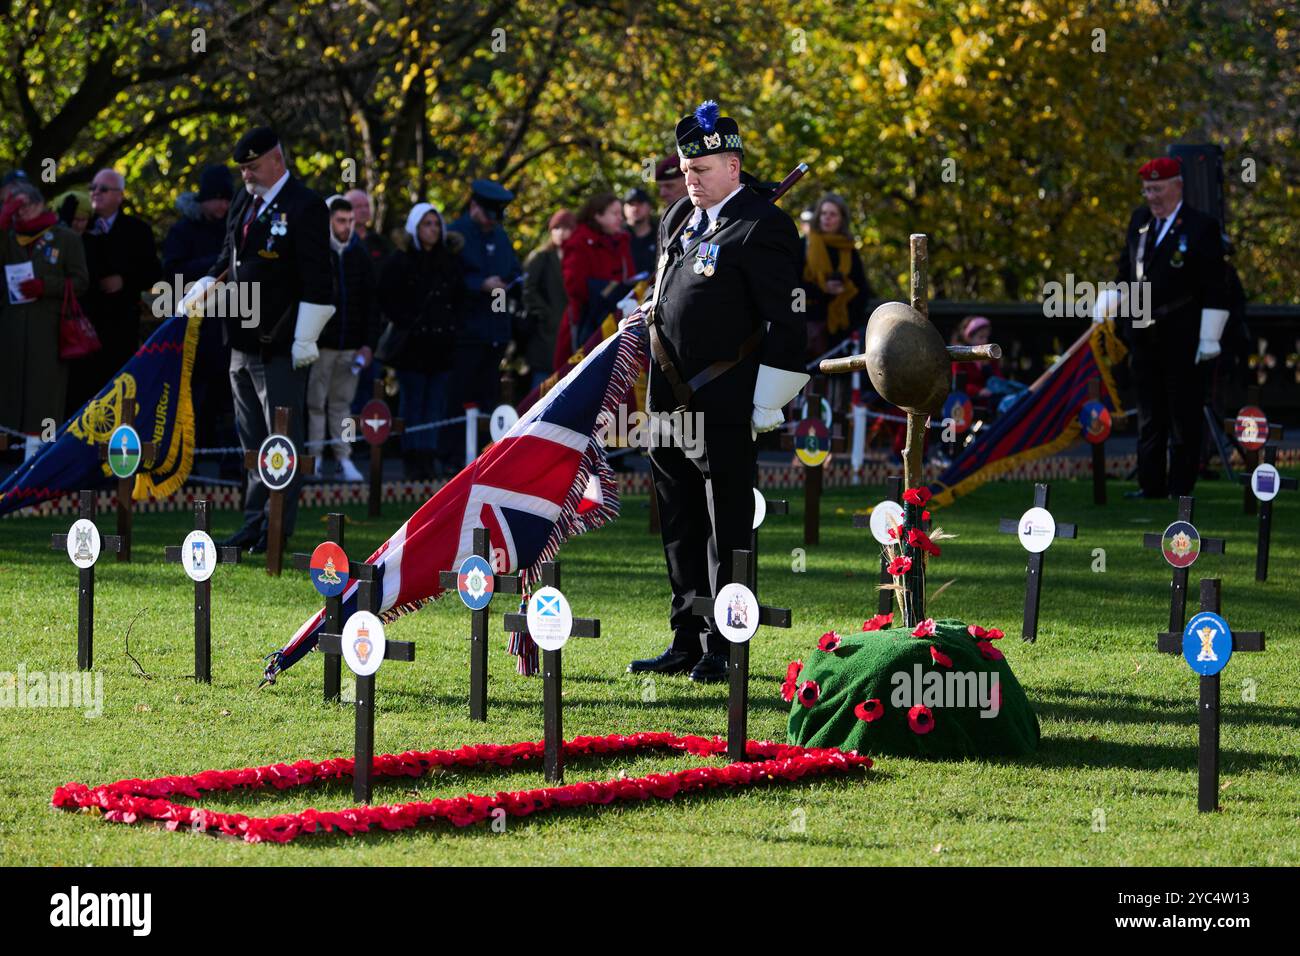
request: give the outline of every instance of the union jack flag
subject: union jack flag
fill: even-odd
[[[540,578],[540,564],[553,558],[563,542],[573,535],[601,526],[618,515],[617,481],[597,436],[603,413],[613,414],[640,370],[645,341],[634,331],[620,331],[600,344],[542,399],[526,411],[511,429],[429,499],[369,558],[382,582],[381,617],[388,622],[440,596],[439,571],[457,568],[472,552],[473,530],[487,528],[497,573],[521,572],[526,595]],[[323,607],[300,627],[287,645],[269,655],[263,682],[270,682],[316,646],[324,619]],[[536,647],[524,634],[511,638],[511,651],[520,655],[520,672],[531,673],[536,670]],[[351,582],[343,594],[343,618],[356,611],[357,582]]]

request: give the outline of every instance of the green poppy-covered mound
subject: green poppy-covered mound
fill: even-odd
[[[939,758],[1006,757],[1034,753],[1040,734],[1037,718],[1022,688],[997,645],[1001,632],[952,620],[926,621],[916,629],[896,627],[843,636],[830,632],[802,660],[790,663],[782,695],[792,703],[787,732],[790,743],[807,747],[832,747],[864,754]],[[863,627],[887,623],[878,617]]]

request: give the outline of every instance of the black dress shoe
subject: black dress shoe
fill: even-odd
[[[247,547],[254,544],[262,534],[257,526],[244,526],[232,536],[217,543],[222,547]]]
[[[263,532],[258,538],[255,543],[251,544],[248,548],[248,554],[262,554],[266,552],[268,547],[268,539],[266,533]]]
[[[656,673],[668,675],[673,674],[685,673],[691,670],[701,658],[700,654],[677,650],[670,647],[657,657],[649,659],[635,660],[628,665],[627,672],[632,673]]]
[[[719,653],[705,653],[689,674],[689,680],[698,683],[722,683],[728,681],[728,659],[726,655]]]
[[[1125,498],[1134,500],[1145,499],[1150,500],[1165,499],[1167,495],[1150,495],[1141,489],[1137,489],[1123,493]]]

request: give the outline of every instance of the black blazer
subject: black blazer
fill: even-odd
[[[1149,248],[1155,240],[1155,220],[1147,206],[1135,210],[1129,222],[1125,247],[1117,263],[1118,281],[1129,282],[1138,279],[1137,250],[1143,230],[1147,230],[1147,253],[1143,277],[1151,285],[1150,302],[1155,325],[1145,330],[1132,329],[1130,317],[1117,320],[1121,335],[1131,346],[1139,348],[1149,346],[1173,350],[1189,360],[1198,342],[1201,310],[1205,308],[1229,309],[1224,247],[1219,222],[1184,202],[1163,240],[1153,249]]]
[[[226,282],[256,283],[260,299],[258,312],[248,321],[257,323],[246,329],[237,315],[224,319],[230,346],[241,351],[266,355],[288,354],[291,347],[299,302],[334,304],[329,239],[329,213],[323,199],[291,175],[270,204],[264,204],[243,238],[244,221],[254,199],[246,190],[238,192],[229,209],[222,252],[208,274],[216,277],[229,268]],[[241,289],[244,302],[254,302],[249,291]]]
[[[666,213],[659,227],[658,248],[666,259],[656,292],[655,321],[684,381],[689,379],[717,360],[735,359],[742,344],[756,329],[767,327],[760,345],[750,356],[695,392],[690,410],[704,413],[711,424],[748,424],[751,420],[755,382],[759,364],[804,372],[805,314],[795,311],[795,292],[801,285],[802,244],[789,216],[746,185],[722,207],[712,232],[696,236],[683,252],[678,232],[694,211],[688,197],[677,201]],[[650,363],[648,404],[651,411],[671,411],[678,407],[668,382],[653,358]],[[696,273],[693,267],[704,242],[720,246],[713,276]]]

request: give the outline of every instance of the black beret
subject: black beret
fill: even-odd
[[[279,145],[279,138],[271,127],[258,127],[247,132],[237,143],[233,152],[233,160],[240,165],[252,162],[269,152]]]

